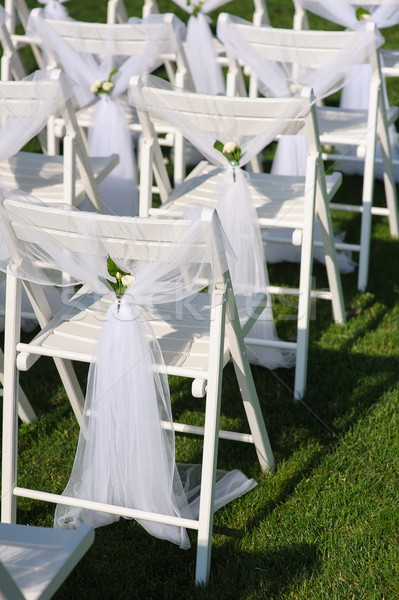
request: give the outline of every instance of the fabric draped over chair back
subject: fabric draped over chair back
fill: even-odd
[[[217,63],[217,55],[214,43],[214,37],[210,27],[208,13],[231,1],[229,0],[204,0],[203,2],[182,0],[173,0],[173,2],[190,15],[187,23],[186,46],[186,54],[195,89],[198,93],[217,94],[225,94],[225,85],[224,78],[221,66]]]
[[[107,156],[116,152],[120,158],[119,164],[98,187],[104,204],[110,214],[134,216],[138,211],[137,181],[133,142],[123,111],[118,99],[127,90],[129,78],[133,75],[152,71],[162,64],[161,51],[165,52],[165,41],[169,44],[171,53],[175,54],[177,45],[181,43],[181,37],[184,26],[176,17],[169,15],[151,15],[145,19],[132,19],[129,24],[119,25],[98,24],[104,36],[103,54],[99,57],[85,52],[83,39],[81,52],[73,48],[54,28],[51,21],[44,18],[41,10],[33,10],[30,17],[28,30],[39,37],[42,48],[53,55],[74,83],[74,93],[80,108],[96,101],[96,107],[94,123],[89,132],[89,156]],[[120,27],[131,28],[132,34],[145,40],[145,45],[139,54],[131,56],[118,56],[114,54],[114,37]],[[96,95],[92,90],[92,85],[109,80],[111,72],[117,68],[111,79],[114,86],[110,92]],[[75,36],[79,35],[80,23],[71,20],[68,24]]]
[[[378,0],[375,4],[367,2],[363,4],[359,2],[354,3],[349,0],[341,0],[329,3],[318,0],[294,0],[304,9],[314,13],[321,17],[351,30],[357,31],[367,19],[373,21],[378,29],[393,27],[399,23],[399,3],[395,0]],[[371,73],[370,65],[364,65],[361,70],[353,74],[348,80],[347,84],[343,90],[340,102],[341,107],[347,109],[360,109],[367,110],[369,105],[369,96]],[[390,126],[389,133],[392,155],[395,160],[399,160],[399,148],[395,126]],[[340,167],[343,171],[353,174],[362,174],[362,164],[357,162],[350,163],[346,161]],[[360,6],[369,14],[359,22],[357,16],[357,10]],[[376,164],[375,177],[382,178],[383,172],[380,166]],[[395,172],[396,181],[399,181],[399,171],[396,167]],[[387,107],[389,104],[386,89],[384,91]]]
[[[229,267],[235,293],[248,295],[266,291],[268,284],[268,278],[263,249],[261,233],[255,209],[248,186],[246,174],[242,167],[280,134],[286,132],[287,127],[293,127],[290,119],[305,113],[309,106],[309,99],[298,98],[289,103],[282,103],[274,119],[266,122],[263,130],[259,130],[259,124],[251,128],[250,118],[247,119],[247,125],[239,130],[237,126],[237,115],[230,111],[229,98],[221,98],[217,96],[203,95],[199,101],[196,94],[184,92],[184,107],[177,105],[172,86],[163,80],[154,76],[147,76],[142,85],[130,87],[131,102],[138,108],[170,123],[181,131],[184,136],[214,165],[224,170],[223,178],[218,193],[217,208],[223,228],[234,251],[234,260],[229,256]],[[253,346],[248,348],[248,354],[251,362],[273,368],[280,366],[293,366],[295,359],[294,353],[290,352]],[[264,339],[275,339],[277,335],[274,327],[271,300],[269,298],[268,306],[260,318],[250,332],[249,337]],[[218,139],[223,144],[233,142],[242,149],[238,167],[232,167],[224,155],[213,146]],[[171,93],[158,94],[160,90]]]
[[[23,108],[19,114],[14,104],[10,105],[8,100],[10,92],[18,89],[19,82],[9,82],[0,84],[0,114],[1,118],[0,139],[0,162],[7,160],[19,151],[45,127],[48,118],[56,113],[72,95],[72,89],[67,77],[58,70],[54,71],[38,70],[23,79],[23,82],[29,82],[29,96],[32,100],[30,108],[27,98],[20,97]]]
[[[208,211],[205,217],[200,209],[192,207],[184,219],[162,221],[152,239],[147,232],[153,227],[153,220],[105,216],[76,210],[72,206],[56,207],[39,202],[30,196],[16,193],[5,193],[0,206],[0,219],[5,236],[13,248],[17,248],[15,260],[8,268],[18,277],[41,284],[62,284],[62,272],[69,274],[72,283],[83,283],[89,293],[107,306],[94,361],[90,366],[83,419],[74,466],[64,495],[113,504],[166,515],[192,518],[197,509],[195,491],[183,485],[175,461],[174,435],[168,383],[161,350],[147,319],[151,306],[182,301],[201,290],[205,281],[219,280],[228,266],[221,249],[219,222],[215,211]],[[75,528],[83,522],[98,527],[118,520],[119,516],[58,504],[55,517],[55,527]],[[216,509],[256,484],[236,470],[218,475]],[[184,528],[144,520],[140,523],[152,534],[188,549],[190,543]],[[109,284],[108,257],[112,258],[119,268],[135,279],[118,300]],[[84,304],[86,295],[78,300]]]
[[[320,61],[320,49],[312,47],[311,36],[307,44],[307,32],[273,28],[267,25],[256,28],[250,23],[239,18],[223,13],[218,20],[217,35],[236,59],[240,59],[251,68],[258,80],[258,87],[265,96],[273,97],[297,95],[303,86],[312,87],[316,100],[322,100],[346,86],[355,73],[359,72],[370,53],[385,41],[378,32],[371,30],[366,21],[357,21],[356,33],[348,37],[346,45],[338,51],[326,53],[325,63]],[[301,175],[305,173],[306,146],[302,137],[280,139],[273,165],[272,172],[276,174]],[[264,34],[266,40],[269,33],[273,40],[273,61],[269,57],[266,48],[262,52],[262,40],[259,48],[255,40]],[[285,54],[287,46],[307,55],[306,63],[298,63],[292,60],[292,54]]]
[[[38,0],[39,3],[44,5],[44,12],[45,18],[59,20],[68,20],[69,18],[68,12],[66,8],[63,4],[70,0]]]

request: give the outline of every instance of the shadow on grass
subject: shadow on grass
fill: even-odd
[[[81,582],[84,582],[85,600],[99,599],[124,600],[146,599],[179,600],[225,599],[238,600],[242,598],[269,598],[311,577],[318,568],[318,551],[314,545],[303,543],[266,547],[261,551],[245,551],[233,540],[216,534],[216,544],[212,552],[212,564],[209,584],[205,587],[195,585],[195,536],[192,537],[193,544],[191,550],[183,551],[175,546],[149,537],[137,524],[123,521],[97,530],[94,544],[55,596],[55,600],[72,599]],[[106,552],[108,568],[104,573],[104,552]],[[89,579],[94,584],[89,586]]]

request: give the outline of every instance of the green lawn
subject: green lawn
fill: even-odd
[[[206,590],[194,586],[196,534],[190,533],[193,546],[188,552],[149,536],[136,522],[124,520],[96,531],[95,543],[56,595],[56,599],[104,599],[321,600],[396,600],[399,596],[399,297],[399,240],[391,240],[386,218],[374,218],[368,293],[356,292],[357,273],[342,276],[349,322],[342,326],[332,324],[330,304],[319,300],[311,327],[307,393],[302,403],[292,401],[293,370],[268,371],[261,368],[252,368],[277,464],[274,475],[261,474],[253,448],[220,441],[219,467],[238,468],[257,479],[258,487],[216,513],[210,582]],[[42,358],[29,372],[21,374],[21,382],[40,417],[34,424],[20,426],[19,484],[61,493],[67,482],[77,442],[78,428],[52,362]],[[203,401],[191,398],[189,382],[170,379],[174,416],[196,424],[201,422]],[[245,424],[232,371],[228,366],[224,377],[222,427],[238,429]],[[51,526],[54,506],[33,501],[18,500],[18,522]],[[66,6],[74,18],[105,20],[105,2],[71,0]],[[272,25],[291,26],[293,13],[291,0],[268,0]],[[199,441],[177,438],[177,459],[195,462],[200,458]],[[292,265],[275,265],[270,270],[271,280],[284,282],[292,279],[296,268]],[[361,179],[346,177],[341,192],[342,200],[360,192]],[[286,319],[286,309],[276,301],[276,320],[280,331],[289,334],[293,323]],[[248,18],[251,1],[233,0],[224,9]],[[399,47],[399,27],[386,31],[388,44]],[[357,232],[358,218],[336,224],[347,227],[351,236]],[[140,2],[133,0],[126,2],[131,15],[139,15]],[[325,276],[323,267],[315,265],[316,282],[322,284]],[[376,202],[384,201],[381,182],[376,183]],[[389,86],[391,103],[397,103],[396,87]],[[85,386],[86,368],[78,365],[78,372]],[[161,1],[162,10],[172,9],[172,2]],[[312,26],[322,26],[321,20],[312,18]]]

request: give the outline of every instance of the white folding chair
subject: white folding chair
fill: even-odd
[[[11,43],[17,51],[22,48],[28,45],[30,46],[38,68],[44,68],[44,61],[40,49],[36,44],[34,38],[26,33],[27,24],[30,12],[25,0],[5,0],[4,5],[4,9],[7,15],[6,25],[10,36]],[[17,33],[17,26],[18,24],[22,25],[23,33]],[[1,78],[5,81],[5,76]]]
[[[361,214],[360,242],[355,244],[337,243],[337,249],[359,252],[358,289],[365,290],[367,286],[370,252],[372,215],[383,215],[388,217],[391,237],[399,237],[399,224],[396,185],[394,176],[392,154],[387,129],[398,118],[399,111],[397,107],[387,107],[383,91],[379,52],[372,44],[366,55],[358,63],[371,65],[372,75],[368,110],[347,110],[339,107],[317,106],[317,118],[321,144],[332,147],[334,151],[322,154],[325,160],[334,161],[337,169],[348,161],[356,161],[364,165],[362,199],[361,204],[349,203],[330,203],[330,209]],[[354,43],[356,32],[300,31],[277,29],[266,27],[257,28],[248,23],[232,23],[232,28],[250,47],[253,53],[252,68],[257,68],[256,76],[267,87],[268,64],[283,64],[286,71],[277,66],[282,77],[281,82],[289,95],[289,85],[294,85],[294,90],[301,86],[301,73],[309,80],[308,69],[324,68],[324,76],[330,63],[332,76],[335,59],[335,67],[339,67],[338,58],[345,52],[349,62],[348,50],[356,50]],[[373,207],[376,148],[377,142],[381,143],[382,157],[379,161],[383,168],[386,203],[386,207]],[[366,25],[373,41],[374,24],[370,22]],[[234,93],[234,67],[231,81],[230,93]],[[349,148],[357,148],[357,156],[348,153]],[[220,21],[229,19],[229,15],[220,15]],[[317,99],[325,97],[315,92]],[[260,68],[263,63],[264,73]]]
[[[87,195],[96,210],[103,211],[101,199],[98,193],[97,184],[118,162],[117,156],[88,159],[75,118],[73,109],[67,96],[62,73],[58,69],[51,72],[36,72],[38,76],[44,75],[41,81],[0,82],[0,115],[3,120],[3,129],[0,129],[0,139],[2,143],[2,156],[3,160],[0,164],[0,182],[8,188],[21,190],[27,193],[34,193],[37,198],[54,202],[79,205]],[[52,106],[62,110],[66,124],[67,133],[64,139],[64,156],[19,151],[13,154],[15,148],[24,146],[40,129],[51,115],[45,111]],[[36,415],[25,396],[21,391],[19,410],[21,419],[25,422],[31,422]],[[60,369],[66,382],[75,375],[70,365],[66,366],[59,363]],[[77,418],[81,417],[84,397],[80,394],[76,401]],[[6,159],[8,149],[12,155]],[[0,371],[2,380],[2,367]]]
[[[136,215],[137,211],[136,159],[134,155],[134,137],[138,138],[138,148],[140,144],[140,129],[134,109],[126,103],[125,93],[130,72],[145,72],[169,64],[175,85],[184,87],[192,85],[178,31],[183,25],[171,13],[150,21],[110,25],[103,23],[98,23],[45,19],[43,10],[34,9],[31,14],[29,26],[41,40],[41,46],[51,58],[49,66],[61,66],[76,84],[74,88],[77,107],[76,118],[81,130],[89,134],[85,136],[88,153],[111,151],[120,155],[120,164],[103,183],[101,191],[108,212],[121,215]],[[162,144],[174,150],[174,177],[177,182],[183,180],[185,173],[185,156],[181,136],[160,122],[157,129],[162,137]],[[93,93],[92,88],[96,81],[106,80],[113,71],[112,81],[115,86],[106,105]],[[60,119],[54,131],[64,131]],[[109,128],[109,121],[114,125]]]
[[[66,126],[66,131],[63,141],[63,155],[53,154],[51,147],[48,154],[21,151],[0,163],[0,179],[3,185],[13,189],[18,189],[32,194],[39,199],[78,205],[87,197],[96,211],[104,212],[102,201],[98,191],[97,186],[118,163],[119,157],[115,155],[88,158],[85,146],[80,134],[71,100],[65,96],[65,100],[55,115],[48,114],[49,119],[62,115]],[[48,80],[41,83],[39,88],[37,82],[23,81],[0,82],[0,116],[27,123],[25,130],[29,135],[29,118],[34,118],[54,93],[61,94],[66,90],[61,80],[61,71],[56,70],[48,76]],[[48,135],[51,142],[53,135]],[[34,132],[31,137],[38,133]]]
[[[3,8],[0,6],[0,41],[2,48],[2,53],[0,65],[1,75],[1,81],[8,81],[13,79],[18,80],[22,79],[26,76],[26,72],[20,56],[16,47],[15,46],[6,24],[6,14]]]
[[[295,10],[298,15],[294,27],[298,29],[309,29],[309,25],[306,11],[314,12],[324,18],[350,29],[358,27],[358,10],[363,9],[363,18],[367,18],[367,14],[382,31],[385,38],[389,42],[389,30],[387,35],[387,31],[399,23],[399,9],[398,5],[388,0],[341,0],[339,4],[330,7],[327,13],[325,5],[317,1],[309,3],[305,0],[294,0]],[[384,47],[380,48],[381,66],[381,74],[386,79],[399,77],[399,50],[388,47],[384,43]],[[349,108],[364,108],[364,86],[356,80],[353,84],[354,89],[352,93],[356,96],[357,106],[354,106],[355,98],[351,99]],[[394,124],[389,127],[389,133],[395,166],[398,167],[399,149],[399,137]],[[398,180],[398,174],[397,169],[395,173],[396,180]],[[381,177],[380,171],[377,171],[377,176]],[[349,169],[354,170],[353,165]]]
[[[206,161],[201,162],[179,187],[172,189],[162,159],[162,153],[156,141],[151,120],[154,115],[157,119],[160,114],[175,126],[185,118],[185,135],[189,134],[190,123],[193,131],[202,128],[208,133],[225,126],[230,128],[235,138],[254,136],[269,129],[273,132],[279,118],[283,123],[279,131],[288,129],[294,133],[305,129],[309,145],[306,177],[289,177],[266,174],[248,173],[247,178],[252,203],[256,210],[258,221],[266,241],[269,230],[287,227],[292,231],[292,238],[287,241],[301,247],[300,274],[299,290],[294,291],[275,286],[269,287],[272,294],[298,293],[297,338],[296,343],[279,340],[263,340],[264,345],[296,350],[296,363],[294,395],[296,399],[303,397],[306,387],[306,381],[311,297],[327,298],[332,301],[334,321],[341,323],[346,319],[340,277],[338,269],[329,206],[343,179],[339,173],[325,176],[321,157],[315,109],[308,96],[306,114],[288,117],[288,111],[293,102],[303,103],[305,99],[252,99],[237,97],[215,97],[163,89],[137,78],[131,78],[131,89],[134,96],[142,96],[144,108],[138,111],[143,129],[144,140],[141,167],[140,194],[140,216],[160,214],[158,209],[152,208],[151,184],[154,175],[160,193],[162,213],[167,214],[167,210],[199,202],[216,208],[225,169],[215,167]],[[311,290],[314,224],[317,218],[321,220],[323,245],[330,290],[319,292]]]
[[[85,524],[73,531],[31,526],[0,523],[0,595],[3,600],[48,600],[52,597],[85,554],[93,543],[94,539],[94,530]]]
[[[273,456],[243,342],[244,336],[265,306],[266,296],[260,293],[249,311],[245,298],[236,299],[232,288],[216,213],[208,210],[202,211],[199,220],[119,218],[80,211],[63,210],[11,198],[2,200],[1,227],[10,247],[13,261],[7,271],[7,315],[5,339],[5,383],[3,425],[2,508],[2,522],[13,522],[16,516],[16,497],[23,496],[87,510],[151,522],[198,530],[196,582],[206,582],[209,576],[218,439],[225,438],[254,444],[261,467],[265,472],[274,468]],[[184,285],[201,289],[208,281],[191,279],[186,262],[203,261],[212,249],[216,280],[213,292],[195,294],[185,302],[150,305],[147,318],[161,346],[164,363],[158,358],[153,370],[193,379],[193,395],[205,397],[205,424],[203,428],[177,423],[173,427],[176,432],[204,436],[199,517],[187,518],[170,514],[158,514],[154,507],[140,510],[129,505],[129,500],[118,506],[109,484],[106,488],[112,500],[62,495],[18,487],[17,477],[16,372],[30,368],[41,355],[56,357],[60,360],[98,361],[99,351],[96,347],[99,335],[109,317],[108,302],[95,293],[89,294],[84,288],[56,315],[45,314],[39,285],[19,280],[17,262],[24,254],[28,270],[35,267],[21,249],[27,245],[29,255],[43,234],[50,248],[57,248],[58,257],[81,255],[83,262],[87,261],[88,275],[98,282],[98,262],[107,264],[107,253],[120,265],[134,242],[130,256],[136,266],[142,261],[156,267],[167,255],[170,250],[176,248],[176,262],[187,276],[177,288],[179,296]],[[223,368],[232,359],[250,429],[248,434],[219,430],[219,421]],[[19,335],[20,311],[20,296],[22,283],[29,291],[42,328],[31,342],[21,343]],[[140,401],[148,408],[149,398],[143,396],[142,386],[138,391],[140,398],[130,395],[123,377],[130,376],[134,383],[139,375],[134,369],[133,359],[128,356],[115,356],[117,366],[121,371],[127,408]],[[172,426],[165,408],[156,417],[162,428],[169,430]],[[113,415],[127,425],[131,440],[134,423],[118,409]],[[99,399],[87,413],[86,418],[98,419],[102,394],[101,389]],[[54,267],[54,252],[47,250],[52,254],[42,258],[41,265]],[[196,234],[190,251],[186,249],[186,237],[195,227]],[[153,429],[144,423],[137,427],[147,439]],[[89,420],[82,421],[81,437],[87,444],[86,435]],[[158,463],[152,446],[146,457]],[[151,483],[157,491],[161,483],[157,478]],[[126,319],[121,325],[124,332],[129,323]],[[95,239],[102,243],[100,256]],[[131,368],[125,370],[124,359],[129,362]],[[141,470],[129,467],[131,475]],[[160,282],[167,294],[170,287]],[[177,268],[173,268],[172,277],[176,276]],[[149,296],[154,293],[150,283]],[[135,366],[142,372],[141,363]],[[77,261],[72,260],[72,271]]]

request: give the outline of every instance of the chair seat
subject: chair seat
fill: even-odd
[[[7,187],[20,189],[44,201],[64,201],[64,167],[62,157],[58,156],[50,156],[37,153],[25,152],[20,152],[0,164],[0,179],[3,185]],[[94,157],[90,159],[95,180],[99,183],[118,164],[119,158],[116,154],[108,157]],[[82,182],[77,178],[76,185],[76,203],[78,204],[84,199],[86,194]]]
[[[94,541],[94,530],[86,525],[77,530],[63,530],[59,529],[0,523],[0,562],[5,568],[22,594],[21,598],[28,600],[44,599],[51,598],[60,585],[87,551]],[[15,590],[13,595],[4,597],[11,598],[17,598]],[[3,598],[1,592],[2,586],[0,584],[0,594]]]
[[[149,321],[161,347],[167,374],[196,378],[207,379],[209,356],[211,294],[203,293],[188,298],[180,304],[173,303],[155,306],[151,309]],[[27,370],[34,359],[30,354],[48,355],[91,363],[93,359],[98,339],[106,312],[111,301],[88,295],[78,295],[76,299],[71,301],[69,310],[62,309],[30,344],[19,343],[17,349],[20,353],[17,359],[18,369]],[[248,297],[235,296],[242,327],[248,320]],[[262,294],[257,294],[252,300],[251,309],[253,310],[258,304],[264,306],[267,298]],[[223,367],[230,360],[230,352],[226,337],[224,346]]]
[[[284,227],[298,229],[299,223],[303,223],[303,215],[305,199],[305,177],[257,174],[248,172],[248,182],[252,201],[256,209],[261,227]],[[192,172],[185,182],[176,188],[161,209],[150,209],[150,215],[159,214],[159,210],[182,206],[193,203],[201,203],[217,208],[218,197],[224,170],[213,166],[203,160]],[[334,196],[342,181],[342,175],[337,172],[325,177],[328,200]]]
[[[382,63],[382,70],[384,75],[388,77],[398,77],[399,71],[399,50],[385,49],[381,49]]]
[[[332,144],[354,145],[356,146],[364,140],[364,144],[366,144],[368,131],[367,122],[368,111],[362,110],[353,110],[330,107],[317,107],[317,114],[320,139],[321,143]],[[389,127],[399,116],[399,107],[390,107],[386,113],[387,123]]]

